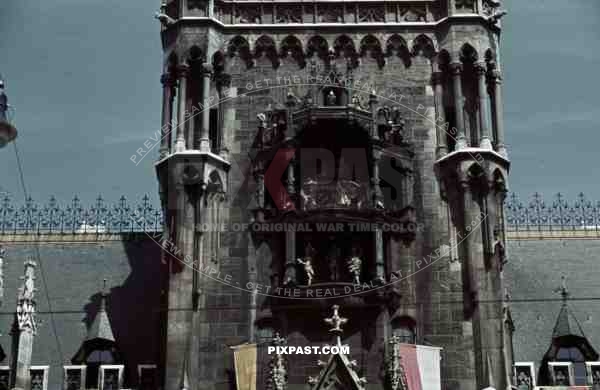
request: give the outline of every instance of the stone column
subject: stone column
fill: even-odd
[[[202,74],[203,78],[202,87],[203,106],[201,130],[200,143],[200,152],[211,152],[210,143],[210,87],[212,71],[213,71],[212,66],[208,63],[204,63],[202,67]]]
[[[296,232],[292,231],[285,231],[285,272],[283,284],[286,286],[291,284],[294,285],[297,283],[296,272]]]
[[[175,80],[170,73],[164,73],[161,78],[161,82],[163,86],[162,118],[161,125],[161,133],[160,156],[161,159],[167,156],[171,152],[172,132],[172,117],[173,103]]]
[[[185,129],[187,100],[187,81],[190,70],[188,64],[183,64],[178,67],[179,88],[178,89],[178,113],[176,137],[175,152],[184,152],[186,147],[184,129]]]
[[[494,121],[496,125],[496,149],[498,153],[507,158],[507,150],[504,141],[503,107],[502,90],[502,79],[500,71],[495,69],[495,65],[490,72],[490,80],[493,92],[494,115],[495,115]]]
[[[374,145],[373,148],[372,159],[373,157],[373,170],[372,174],[371,183],[373,187],[373,196],[372,201],[375,208],[384,208],[384,201],[381,189],[380,182],[380,169],[379,164],[381,159],[382,153],[380,149]]]
[[[479,62],[475,64],[475,70],[477,74],[478,84],[480,129],[480,139],[479,148],[492,149],[490,129],[488,121],[488,108],[489,102],[486,85],[486,68],[485,63]]]
[[[231,146],[230,143],[230,134],[232,133],[235,119],[235,111],[232,107],[233,91],[231,87],[231,76],[227,74],[220,74],[219,78],[220,100],[220,107],[222,111],[222,121],[219,135],[220,139],[219,144],[219,154],[223,159],[228,160]]]
[[[383,237],[383,232],[381,227],[377,226],[374,233],[375,251],[376,281],[378,283],[385,283],[385,269]]]
[[[437,140],[436,158],[438,159],[446,155],[448,151],[446,135],[442,126],[445,126],[446,120],[443,99],[443,81],[444,77],[442,72],[434,72],[432,79],[434,87],[434,97],[436,112],[435,121]]]
[[[452,73],[454,98],[456,118],[456,127],[458,132],[456,140],[456,145],[455,149],[458,150],[463,149],[467,147],[467,142],[465,134],[465,127],[463,107],[464,101],[462,90],[462,63],[451,63],[450,68]]]
[[[371,139],[375,140],[379,140],[379,137],[377,125],[377,107],[378,101],[377,96],[372,93],[371,93],[369,97],[369,107],[372,115],[371,138]]]
[[[18,295],[16,315],[12,333],[13,341],[12,360],[11,365],[11,378],[12,388],[27,390],[31,388],[30,374],[30,370],[33,347],[33,342],[36,331],[36,321],[35,316],[36,312],[35,293],[35,271],[36,263],[28,259],[25,263],[25,269],[22,288],[20,287]]]

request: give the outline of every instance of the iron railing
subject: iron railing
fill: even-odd
[[[0,234],[63,234],[92,233],[101,234],[147,232],[160,232],[163,227],[163,214],[160,206],[154,205],[147,194],[140,199],[132,203],[123,195],[116,203],[110,204],[100,196],[90,205],[85,207],[76,195],[69,203],[61,204],[52,196],[43,206],[30,198],[20,205],[7,195],[0,202]],[[600,235],[600,201],[589,201],[582,192],[572,201],[568,201],[560,192],[547,201],[538,193],[534,193],[528,201],[523,201],[515,194],[511,192],[505,203],[506,231],[564,231],[568,230],[594,232]]]
[[[76,195],[69,204],[61,204],[52,196],[47,203],[43,205],[38,204],[31,198],[26,199],[24,204],[18,205],[7,195],[0,203],[0,234],[87,234],[109,234],[143,232],[154,232],[162,230],[163,217],[160,207],[153,206],[149,196],[145,195],[140,200],[132,204],[123,195],[115,204],[108,204],[100,195],[91,206],[84,206]]]
[[[522,202],[515,193],[511,193],[505,202],[506,227],[508,231],[564,231],[568,230],[600,233],[600,201],[589,201],[582,192],[572,201],[567,201],[561,193],[556,194],[550,201],[545,201],[539,193],[534,193],[529,201]]]

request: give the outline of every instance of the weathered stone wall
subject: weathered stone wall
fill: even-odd
[[[4,265],[4,300],[0,317],[0,344],[8,356],[0,365],[10,365],[11,329],[16,308],[17,295],[24,269],[23,263],[30,255],[37,264],[35,285],[39,289],[36,293],[38,331],[34,339],[32,365],[50,365],[48,389],[63,388],[63,365],[69,365],[87,334],[87,330],[99,308],[103,279],[107,278],[107,310],[118,345],[124,356],[127,369],[125,375],[127,387],[136,385],[138,377],[138,364],[159,364],[161,345],[159,341],[161,307],[160,302],[161,291],[160,278],[164,276],[161,272],[159,247],[144,235],[119,237],[113,236],[98,240],[95,234],[83,235],[77,234],[70,240],[67,235],[43,236],[0,237],[6,250]],[[27,243],[18,239],[31,238]],[[88,240],[82,240],[82,236],[87,236]]]

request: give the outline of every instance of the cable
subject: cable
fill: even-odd
[[[37,264],[39,264],[40,273],[44,287],[43,289],[46,297],[50,316],[51,324],[61,362],[64,361],[61,344],[58,336],[56,324],[53,313],[52,306],[49,294],[47,281],[39,248],[39,243],[35,243],[34,245]],[[26,203],[29,197],[25,181],[24,173],[21,160],[16,141],[15,139],[13,143],[19,174],[21,185]]]

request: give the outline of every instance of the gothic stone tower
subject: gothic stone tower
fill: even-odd
[[[403,342],[442,346],[442,380],[444,389],[476,390],[490,386],[505,390],[510,383],[512,360],[510,312],[504,303],[502,268],[504,260],[503,203],[509,164],[504,141],[499,50],[501,8],[498,0],[275,1],[167,0],[158,15],[164,52],[162,139],[157,171],[165,217],[164,353],[163,371],[165,390],[230,388],[235,378],[230,347],[247,342],[260,344],[279,332],[290,345],[322,345],[330,340],[322,320],[335,303],[348,320],[342,338],[368,388],[394,388],[387,379],[384,344],[394,335]],[[287,356],[287,388],[305,388],[307,377],[318,373],[315,355]],[[268,358],[258,353],[258,387],[265,387]],[[322,223],[332,223],[335,228],[322,231]]]

